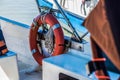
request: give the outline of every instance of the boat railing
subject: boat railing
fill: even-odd
[[[77,38],[76,39],[80,42],[82,42],[82,40],[85,36],[85,34],[86,36],[88,32],[84,32],[86,33],[82,35],[82,38],[78,33],[78,32],[75,28],[74,26],[76,26],[72,24],[74,23],[71,23],[72,21],[73,20],[67,17],[70,16],[68,11],[67,13],[61,6],[58,2],[60,1],[58,0],[59,1],[53,0],[51,1],[55,3],[53,4],[56,4],[57,9],[53,9],[53,7],[52,9],[53,5],[49,5],[50,3],[45,1],[44,3],[44,0],[40,1],[42,0],[39,0],[38,6],[39,6],[40,11],[45,12],[52,12],[52,13],[56,15],[54,16],[59,16],[55,14],[57,13],[53,13],[56,12],[64,18],[64,19],[69,27],[72,31],[73,34],[71,35]],[[64,2],[66,1],[62,0],[59,2],[63,5],[66,3]],[[81,24],[82,23],[78,23],[80,27]],[[45,4],[46,4],[46,5],[45,6]],[[58,13],[58,12],[59,12],[60,13]]]

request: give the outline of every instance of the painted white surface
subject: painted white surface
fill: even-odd
[[[36,60],[35,62],[32,56],[32,54],[30,50],[29,41],[29,30],[31,29],[23,27],[16,24],[11,23],[3,20],[0,20],[1,26],[1,30],[2,28],[3,33],[6,43],[7,46],[9,50],[13,51],[17,53],[18,59],[19,60],[31,66],[37,65]]]
[[[0,65],[0,80],[10,80],[4,71]]]
[[[1,28],[3,31],[3,33],[9,50],[11,50],[17,53],[18,59],[19,60],[25,63],[25,64],[29,64],[27,66],[27,68],[32,67],[35,65],[37,65],[36,60],[35,62],[30,51],[29,46],[29,29],[21,27],[21,26],[11,23],[1,20],[0,21]],[[0,3],[0,16],[16,21],[29,25],[31,25],[34,18],[38,15],[39,15],[38,6],[37,8],[36,0],[1,0]]]
[[[88,59],[84,59],[83,57],[76,56],[71,54],[71,52],[67,53],[62,55],[49,58],[43,60],[43,80],[59,80],[59,73],[63,73],[74,78],[81,80],[93,80],[89,78],[86,73],[85,64],[87,63]]]
[[[20,80],[41,80],[41,72],[35,73],[34,73],[30,75],[25,74],[25,72],[34,70],[38,65],[36,61],[33,58],[32,54],[30,53],[29,46],[29,29],[24,29],[22,26],[22,28],[17,25],[16,25],[12,23],[6,23],[5,21],[1,21],[0,19],[0,25],[1,25],[3,30],[4,30],[5,39],[8,44],[7,45],[9,49],[10,51],[10,49],[17,53],[18,61],[18,65],[20,76]],[[38,8],[36,4],[36,0],[0,0],[0,16],[16,21],[29,25],[31,25],[33,20],[33,18],[35,18],[38,14],[39,16],[39,13]]]
[[[44,59],[43,62],[43,80],[59,80],[59,73],[63,73],[67,75],[77,79],[80,80],[97,80],[94,73],[90,76],[87,75],[86,66],[86,65],[90,59],[86,56],[88,55],[85,55],[81,54],[81,56],[76,55],[73,53],[80,54],[78,51],[72,51],[70,52],[66,52],[68,53],[57,56],[52,57]],[[118,79],[120,75],[119,74],[108,71],[109,75],[110,75],[110,79],[112,80],[116,80]]]
[[[37,17],[35,16],[39,15],[38,8],[36,4],[36,0],[0,0],[0,16],[2,16],[16,21],[21,22],[26,24],[31,25],[32,22],[34,17]]]
[[[2,74],[4,72],[0,73],[1,76],[6,76],[6,77],[2,77],[3,79],[0,79],[0,80],[19,80],[19,74],[18,73],[17,59],[16,59],[16,54],[14,52],[8,52],[6,56],[3,57],[0,57],[0,65],[3,70],[4,71],[5,74]],[[9,53],[10,55],[12,54],[12,56],[9,56]],[[6,75],[5,75],[6,74]],[[8,77],[8,78],[7,78]]]

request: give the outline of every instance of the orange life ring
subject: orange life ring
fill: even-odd
[[[37,33],[40,26],[44,23],[51,25],[50,26],[53,30],[54,36],[55,38],[54,49],[52,53],[52,56],[55,56],[63,53],[64,49],[64,45],[63,47],[64,43],[64,37],[62,29],[58,21],[57,20],[52,14],[48,13],[46,14],[37,16],[34,20],[34,21],[31,26],[30,31],[30,35],[29,39],[31,52],[33,53],[34,60],[35,59],[38,63],[38,64],[42,65],[42,59],[46,57],[39,51],[37,44],[37,39],[36,41],[37,35]]]

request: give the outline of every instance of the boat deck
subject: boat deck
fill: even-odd
[[[20,0],[1,0],[0,3],[0,16],[16,21],[22,23],[26,24],[30,26],[33,20],[33,18],[37,16],[38,14],[39,16],[39,13],[37,5],[35,1],[36,0],[24,0],[26,1]],[[31,74],[26,73],[26,71],[29,71],[37,66],[37,65],[33,58],[32,57],[33,56],[29,56],[32,58],[27,59],[30,60],[33,62],[35,62],[35,66],[34,64],[31,66],[32,63],[28,62],[28,64],[27,64],[23,62],[19,59],[18,60],[18,66],[20,78],[20,80],[42,80],[42,71],[30,73]],[[87,47],[91,45],[90,44],[89,42],[86,46],[85,44],[85,50],[84,55],[90,55],[91,52],[90,47]],[[89,41],[89,37],[87,37],[88,42]],[[78,55],[80,54],[76,53],[74,54]],[[27,58],[25,57],[23,58],[21,59],[23,59]],[[20,36],[24,37],[21,35],[20,35]],[[18,30],[17,28],[16,31]],[[82,54],[84,53],[79,53]],[[26,59],[25,61],[27,62]]]

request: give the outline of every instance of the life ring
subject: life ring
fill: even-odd
[[[48,13],[46,14],[37,16],[33,21],[33,22],[30,29],[30,37],[29,35],[30,48],[34,58],[38,63],[38,64],[42,65],[42,59],[46,57],[39,51],[37,44],[37,41],[36,40],[39,27],[43,24],[48,24],[51,26],[49,27],[53,29],[54,37],[55,38],[53,51],[51,56],[55,56],[63,53],[64,49],[64,45],[63,47],[64,43],[64,37],[62,29],[58,21],[57,20],[52,14]]]

